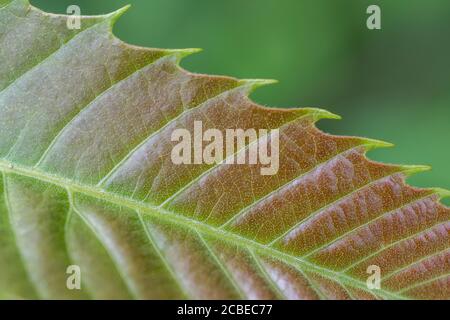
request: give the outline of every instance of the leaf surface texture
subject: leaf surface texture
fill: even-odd
[[[83,17],[80,31],[66,28],[67,17],[45,13],[31,6],[26,0],[0,1],[0,298],[86,299],[406,299],[448,299],[450,295],[449,209],[438,201],[449,193],[439,189],[418,189],[405,184],[405,177],[426,167],[382,164],[366,159],[365,151],[388,144],[369,139],[328,135],[314,127],[317,120],[337,117],[323,110],[308,108],[283,109],[261,107],[247,98],[250,92],[266,82],[189,73],[178,66],[180,59],[196,50],[172,50],[141,48],[127,45],[112,35],[112,26],[123,10],[104,16]],[[205,128],[280,129],[280,169],[275,176],[262,176],[259,165],[174,165],[169,157],[172,148],[171,133],[178,128],[193,130],[194,121],[202,121]],[[82,271],[82,290],[67,290],[66,285],[66,267],[78,264]],[[382,278],[381,290],[369,290],[366,284],[367,268],[372,265],[380,266]],[[249,144],[237,152],[248,153]]]

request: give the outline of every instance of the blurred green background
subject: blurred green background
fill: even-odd
[[[395,143],[395,148],[371,151],[370,158],[387,162],[411,164],[430,164],[434,170],[409,178],[411,183],[421,186],[437,186],[450,189],[450,1],[442,0],[254,0],[31,0],[33,4],[49,12],[64,13],[70,4],[78,4],[83,14],[103,14],[132,3],[132,7],[116,24],[114,33],[123,40],[136,45],[170,48],[197,47],[203,48],[204,52],[187,58],[181,65],[193,72],[230,75],[241,78],[273,78],[281,81],[277,85],[266,87],[253,94],[255,100],[263,105],[321,107],[343,116],[341,121],[322,120],[318,126],[331,133],[366,136]],[[382,30],[368,30],[366,26],[366,8],[372,4],[380,5],[382,14]]]

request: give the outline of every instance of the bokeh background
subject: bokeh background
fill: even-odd
[[[130,3],[132,7],[116,24],[114,31],[119,38],[130,43],[144,46],[170,48],[197,47],[205,49],[202,53],[186,58],[182,64],[186,69],[196,72],[227,75],[243,78],[273,78],[279,80],[279,84],[263,88],[253,94],[253,99],[262,104],[282,107],[304,106],[325,108],[342,116],[343,120],[323,120],[318,125],[325,131],[337,134],[359,135],[393,142],[397,147],[373,151],[368,155],[373,159],[395,163],[432,165],[433,170],[410,178],[410,182],[419,186],[437,186],[450,189],[450,1],[442,0],[251,0],[31,0],[32,4],[48,11],[64,14],[71,3],[79,5],[83,14],[100,14],[110,12]],[[372,4],[380,5],[382,13],[382,30],[368,30],[366,26],[366,8]]]

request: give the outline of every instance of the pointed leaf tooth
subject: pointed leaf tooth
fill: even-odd
[[[340,120],[341,118],[342,117],[338,115],[328,111],[324,109],[316,108],[302,108],[300,109],[305,110],[312,115],[312,116],[315,122],[316,121],[323,119],[333,119]]]
[[[402,172],[408,176],[418,173],[428,171],[432,169],[432,167],[427,165],[401,165],[400,167]]]
[[[203,49],[201,48],[185,48],[183,49],[168,49],[164,50],[168,55],[172,54],[176,56],[178,65],[180,63],[182,59],[190,55],[203,51]]]
[[[272,79],[240,79],[238,83],[239,86],[247,86],[249,89],[249,94],[258,88],[259,88],[264,86],[278,83],[278,80]]]
[[[111,22],[111,26],[113,26],[117,21],[131,6],[130,4],[127,5],[107,15],[107,17],[110,21]]]
[[[367,138],[361,138],[366,149],[368,151],[373,149],[384,148],[394,147],[395,145],[392,143],[380,140]]]
[[[439,195],[440,199],[449,198],[450,198],[450,190],[445,189],[441,188],[433,188],[432,190],[437,194]]]

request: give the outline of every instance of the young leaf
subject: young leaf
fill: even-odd
[[[189,73],[178,66],[180,59],[196,50],[167,50],[132,47],[112,36],[111,27],[124,10],[107,15],[81,18],[81,29],[67,28],[67,16],[48,14],[33,7],[25,0],[0,0],[0,294],[1,298],[94,299],[122,298],[153,299],[189,298],[206,299],[248,298],[253,299],[450,299],[450,220],[450,210],[438,201],[449,192],[438,189],[418,189],[404,184],[405,176],[428,169],[422,166],[387,165],[367,160],[366,150],[390,145],[370,139],[326,135],[313,124],[320,119],[338,117],[323,110],[307,108],[291,109],[264,108],[248,100],[249,92],[269,81],[245,80]],[[260,175],[263,165],[227,164],[225,159],[217,164],[174,164],[170,156],[174,145],[171,136],[175,129],[187,129],[193,134],[195,121],[202,121],[203,129],[279,129],[279,171],[272,175]],[[81,289],[69,286],[70,266],[80,267]],[[380,288],[372,288],[366,284],[378,267],[381,278]],[[236,152],[241,155],[248,152],[253,144],[273,138],[263,135]]]

